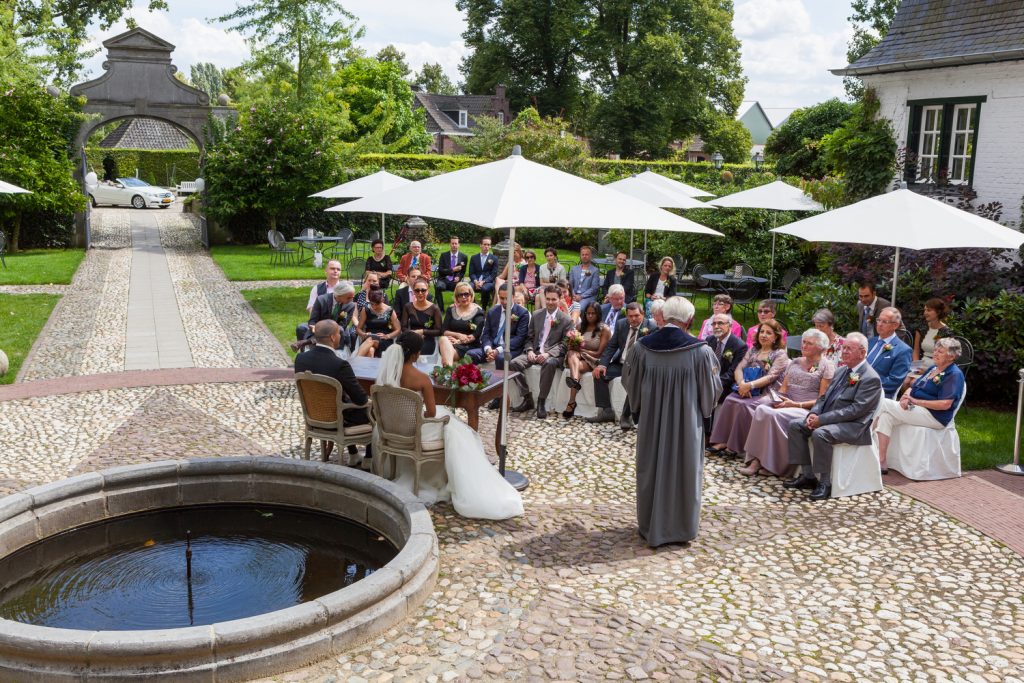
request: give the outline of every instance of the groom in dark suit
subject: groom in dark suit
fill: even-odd
[[[468,350],[467,355],[476,363],[494,362],[497,369],[503,369],[506,361],[521,355],[526,344],[529,331],[530,312],[519,304],[512,305],[512,314],[513,320],[510,326],[510,351],[505,353],[505,324],[508,287],[504,287],[499,291],[498,303],[488,312],[480,340],[480,347]]]
[[[801,465],[801,473],[795,478],[784,482],[784,488],[813,489],[809,499],[816,501],[831,498],[831,473],[834,444],[866,445],[871,443],[870,423],[882,396],[882,385],[878,375],[866,360],[868,339],[857,331],[847,335],[841,354],[845,366],[838,369],[826,392],[817,400],[807,417],[791,421],[788,428],[789,463]],[[813,463],[808,444],[812,439],[814,444]]]
[[[498,260],[496,256],[490,253],[491,243],[491,238],[486,236],[480,240],[480,252],[469,260],[469,271],[470,283],[474,290],[480,294],[481,305],[485,310],[489,307],[494,289],[498,266]]]
[[[437,276],[435,283],[435,297],[439,307],[444,311],[445,305],[443,295],[445,291],[454,291],[455,286],[462,280],[466,273],[467,256],[459,251],[460,239],[453,235],[450,239],[450,251],[439,258]]]

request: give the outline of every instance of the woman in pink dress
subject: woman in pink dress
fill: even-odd
[[[778,321],[770,320],[760,324],[757,337],[758,345],[750,349],[735,371],[736,391],[728,396],[717,410],[714,418],[709,451],[713,453],[729,452],[738,453],[743,451],[754,412],[759,404],[771,400],[768,394],[771,389],[778,390],[789,360],[782,342],[782,331]],[[760,378],[748,382],[744,377],[744,369],[757,367],[763,370]]]
[[[815,402],[826,390],[835,372],[835,365],[822,354],[828,346],[828,336],[816,329],[808,329],[801,337],[802,357],[792,361],[789,365],[779,392],[783,401],[762,403],[756,407],[745,445],[746,467],[739,470],[742,474],[784,475],[789,468],[787,428],[791,420],[804,419]]]

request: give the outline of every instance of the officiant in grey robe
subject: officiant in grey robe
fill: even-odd
[[[644,337],[633,346],[622,379],[637,426],[636,466],[638,527],[641,535],[650,546],[687,542],[696,537],[699,527],[704,449],[704,420],[712,414],[721,390],[717,357],[706,343],[686,332],[694,315],[694,306],[684,297],[670,297],[662,309],[667,325]]]

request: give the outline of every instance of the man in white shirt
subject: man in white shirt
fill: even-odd
[[[547,417],[545,402],[556,374],[562,367],[565,350],[564,337],[573,325],[571,318],[559,309],[560,292],[557,286],[547,285],[544,289],[545,310],[534,312],[530,321],[526,352],[513,359],[509,366],[510,370],[519,373],[512,379],[523,398],[520,404],[511,409],[515,412],[524,412],[534,408],[534,402],[524,374],[527,369],[535,364],[541,366],[541,372],[538,401],[536,405],[538,417],[542,419]]]
[[[340,262],[336,260],[331,260],[326,264],[325,271],[325,281],[313,286],[310,291],[309,297],[306,308],[308,314],[312,313],[313,307],[317,298],[327,293],[332,292],[340,280],[341,269],[342,269]],[[308,336],[308,323],[300,323],[296,328],[296,339],[299,341],[305,340]]]

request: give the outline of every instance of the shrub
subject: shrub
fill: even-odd
[[[140,179],[151,184],[161,186],[172,186],[184,180],[193,180],[200,177],[199,150],[158,150],[88,147],[85,151],[88,166],[100,177],[105,177],[109,170],[120,176],[134,176],[137,169]]]
[[[1024,368],[1024,293],[1003,291],[994,297],[968,301],[961,313],[947,322],[956,335],[965,337],[972,343],[975,353],[975,367],[970,371],[975,381],[969,387],[971,400],[981,399],[1005,403],[1014,401],[1017,388],[1018,369]]]
[[[789,292],[783,311],[787,326],[792,334],[798,334],[811,327],[813,314],[821,308],[828,308],[835,317],[834,329],[839,336],[858,329],[858,321],[855,312],[857,297],[856,287],[852,284],[841,284],[827,277],[806,277],[798,281]]]

